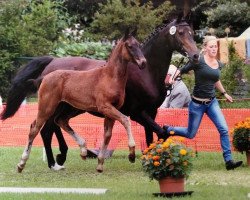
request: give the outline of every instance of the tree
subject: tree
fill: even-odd
[[[35,56],[48,54],[53,47],[54,43],[57,39],[60,31],[66,26],[66,22],[69,17],[60,9],[62,8],[60,4],[49,0],[39,1],[22,0],[18,1],[15,0],[1,1],[0,20],[0,78],[1,82],[0,87],[0,92],[1,96],[5,97],[13,74],[16,69],[14,65],[13,65],[18,57],[23,56]]]
[[[129,1],[129,0],[124,3],[120,0],[109,0],[106,5],[102,4],[99,11],[95,14],[95,18],[91,26],[90,32],[96,35],[96,37],[100,39],[104,36],[111,40],[120,38],[123,34],[126,27],[133,25],[138,28],[138,39],[142,40],[147,35],[158,25],[162,23],[163,19],[167,17],[169,13],[173,8],[173,6],[171,6],[169,0],[155,9],[153,7],[152,3],[150,2],[141,6],[139,1]]]

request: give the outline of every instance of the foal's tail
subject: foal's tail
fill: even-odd
[[[38,88],[29,81],[31,79],[37,79],[46,67],[53,59],[53,57],[45,56],[44,57],[40,57],[36,58],[31,61],[19,71],[13,80],[8,95],[5,108],[4,109],[0,115],[0,119],[3,120],[13,116],[16,113],[20,106],[23,101],[28,94],[31,94],[37,92]]]

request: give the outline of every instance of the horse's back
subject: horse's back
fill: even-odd
[[[90,58],[80,57],[64,57],[62,58],[54,58],[52,62],[48,65],[44,71],[43,70],[42,76],[44,76],[56,70],[68,70],[85,71],[96,68],[104,66],[106,63],[106,61],[102,60],[88,59]]]

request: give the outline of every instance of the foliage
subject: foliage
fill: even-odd
[[[98,11],[100,3],[106,4],[106,0],[65,0],[64,2],[64,6],[66,7],[71,16],[75,16],[80,24],[85,26],[89,26],[92,21],[93,21],[94,15],[95,12]]]
[[[229,27],[230,31],[229,36],[233,37],[238,36],[246,29],[250,26],[250,9],[247,3],[245,2],[241,3],[237,0],[230,0],[232,1],[227,1],[223,4],[219,4],[216,8],[205,11],[205,13],[207,16],[207,20],[206,25],[211,28],[215,28],[215,34],[220,37],[226,36],[225,29]]]
[[[224,66],[224,71],[222,68],[221,80],[223,84],[224,87],[228,93],[233,94],[241,81],[250,81],[249,72],[248,73],[250,65],[245,63],[237,54],[235,48],[232,41],[231,43],[230,41],[228,49],[229,51],[229,63]]]
[[[85,32],[81,27],[80,24],[76,24],[71,28],[67,28],[63,30],[61,35],[53,51],[51,51],[51,54],[58,57],[73,56],[80,56],[97,59],[103,59],[103,60],[107,59],[111,51],[113,44],[107,40],[102,42],[98,42],[90,41],[87,39],[83,42],[82,42],[86,37]]]
[[[60,3],[52,2],[49,0],[40,1],[30,0],[23,0],[19,1],[13,0],[1,2],[0,19],[0,75],[1,77],[0,94],[5,97],[7,88],[9,87],[11,77],[14,73],[15,67],[11,66],[14,62],[15,58],[22,56],[35,56],[47,54],[52,49],[54,41],[56,41],[58,37],[58,33],[64,28],[69,17],[63,10]]]
[[[154,179],[158,180],[164,177],[170,176],[173,177],[185,177],[187,178],[190,173],[193,166],[191,160],[194,155],[192,149],[188,148],[182,143],[176,139],[169,138],[165,141],[162,139],[153,143],[147,148],[145,149],[141,158],[142,166],[144,171],[148,174],[150,179]]]
[[[62,44],[55,49],[52,53],[54,56],[61,57],[70,56],[68,55],[75,56],[81,56],[95,59],[99,59],[106,60],[111,52],[112,46],[110,43],[92,42],[85,41],[87,42],[75,43],[77,42],[66,44]]]
[[[232,132],[233,140],[232,142],[235,149],[238,151],[243,153],[245,151],[250,151],[250,117],[249,117],[245,119],[246,120],[240,122],[236,124]]]
[[[106,5],[102,4],[99,12],[96,12],[94,21],[91,24],[90,32],[96,36],[96,39],[99,39],[103,37],[106,37],[111,40],[120,38],[126,28],[132,26],[137,27],[138,31],[138,39],[141,40],[147,36],[157,25],[161,24],[163,20],[173,8],[168,0],[156,9],[153,9],[152,1],[141,6],[139,0],[132,1],[128,0],[123,4],[121,0],[108,0]]]

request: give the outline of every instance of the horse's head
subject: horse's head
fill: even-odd
[[[187,19],[188,18],[182,18],[181,14],[177,19],[172,22],[167,26],[168,28],[167,30],[169,35],[168,36],[170,39],[172,46],[175,50],[188,57],[191,62],[197,63],[199,58],[199,51],[193,38],[194,38],[194,32],[189,23]]]
[[[128,62],[132,62],[138,65],[139,68],[142,69],[146,67],[146,59],[144,56],[143,52],[141,51],[140,44],[134,37],[135,33],[136,35],[136,30],[130,33],[128,29],[127,29],[124,36],[121,40],[120,42],[123,49],[122,50],[122,54],[123,58],[127,60]]]

